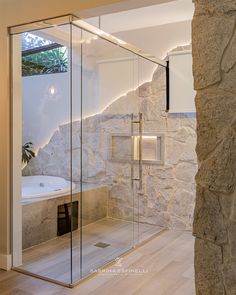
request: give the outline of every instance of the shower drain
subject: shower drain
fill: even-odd
[[[97,243],[93,246],[101,248],[105,248],[111,245],[103,242],[99,242]]]

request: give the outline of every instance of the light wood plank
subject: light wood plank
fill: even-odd
[[[194,295],[193,249],[194,241],[191,233],[179,231],[167,231],[150,241],[124,257],[121,261],[122,266],[112,266],[107,270],[132,269],[144,269],[148,271],[143,274],[118,274],[101,273],[87,280],[72,290],[37,279],[11,271],[9,272],[0,271],[0,295],[74,295],[78,294],[83,295],[147,295]]]

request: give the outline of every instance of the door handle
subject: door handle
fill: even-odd
[[[140,113],[138,114],[138,118],[136,121],[133,113],[131,116],[131,173],[132,189],[134,185],[134,181],[139,181],[139,190],[142,190],[142,151],[143,131],[143,117],[142,113]],[[134,164],[135,160],[134,157],[135,139],[134,128],[134,124],[138,124],[139,126],[138,141],[138,155],[139,173],[138,178],[134,178]]]

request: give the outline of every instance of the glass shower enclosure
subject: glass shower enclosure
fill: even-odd
[[[73,16],[69,15],[10,28],[11,42],[12,127],[12,239],[13,269],[37,277],[71,287],[87,276],[95,272],[133,248],[163,230],[160,226],[151,224],[140,219],[140,208],[144,206],[145,185],[143,185],[143,169],[145,169],[143,150],[145,145],[147,154],[149,145],[155,144],[155,137],[150,135],[145,128],[146,120],[141,102],[143,94],[140,87],[154,71],[158,67],[161,71],[166,72],[166,62],[146,54],[125,42]],[[146,156],[146,163],[151,160]]]

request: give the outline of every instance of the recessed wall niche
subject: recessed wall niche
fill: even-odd
[[[139,161],[139,147],[140,135],[134,135],[133,142],[133,153],[131,150],[132,146],[131,141],[131,135],[125,134],[112,134],[110,138],[110,160],[115,161],[124,161],[126,162],[131,160],[133,154],[134,161]],[[142,137],[142,162],[150,164],[164,164],[164,134],[149,134],[145,133]]]

